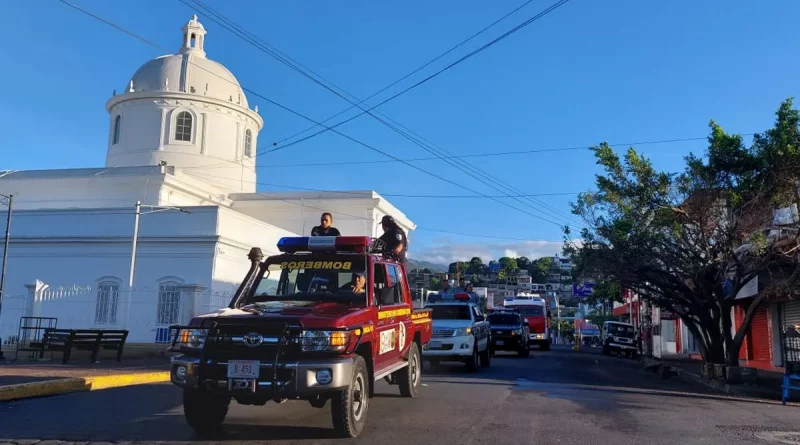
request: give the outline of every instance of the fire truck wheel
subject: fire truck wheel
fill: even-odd
[[[466,368],[468,372],[477,372],[479,368],[480,363],[479,362],[478,347],[476,342],[473,347],[473,351],[471,356],[467,360],[466,364]]]
[[[397,372],[396,377],[400,388],[400,392],[403,397],[414,397],[417,395],[419,388],[421,373],[421,361],[418,347],[416,342],[412,342],[410,347],[407,367]]]
[[[334,428],[341,437],[355,438],[361,433],[365,425],[369,400],[370,381],[365,360],[360,356],[355,357],[351,383],[347,389],[335,393],[331,398],[332,405],[331,410],[332,420]]]
[[[184,391],[183,402],[185,417],[188,424],[196,431],[201,434],[207,434],[217,431],[221,426],[227,414],[230,402],[230,397],[222,396],[211,394],[205,391]]]

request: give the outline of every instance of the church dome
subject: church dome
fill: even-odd
[[[244,92],[234,75],[222,65],[207,58],[204,48],[206,31],[195,15],[182,29],[182,45],[176,54],[161,56],[147,62],[135,72],[122,94],[115,92],[105,105],[110,117],[106,167],[121,167],[164,165],[173,166],[213,184],[230,193],[248,193],[256,191],[256,164],[258,152],[258,135],[264,124],[257,107],[250,109]]]
[[[178,54],[160,56],[149,61],[139,68],[132,77],[126,90],[128,92],[182,92],[200,95],[233,103],[246,108],[248,106],[246,97],[238,81],[230,71],[219,63],[207,58],[204,49],[206,31],[195,15],[184,27],[183,45]]]

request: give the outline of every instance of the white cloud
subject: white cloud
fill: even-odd
[[[436,245],[417,249],[412,245],[408,255],[412,258],[445,265],[458,260],[467,261],[475,256],[481,257],[485,263],[504,256],[516,257],[523,256],[533,259],[545,256],[562,255],[563,241],[543,241],[498,242],[494,243],[455,243],[441,242]]]

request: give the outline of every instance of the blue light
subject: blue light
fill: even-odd
[[[278,241],[277,246],[279,251],[286,253],[308,250],[309,237],[283,237]]]

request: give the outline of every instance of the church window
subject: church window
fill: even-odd
[[[179,323],[180,295],[180,283],[174,282],[164,282],[159,285],[157,321],[158,325],[169,325]]]
[[[118,304],[119,286],[118,282],[108,281],[103,281],[98,286],[95,315],[95,324],[115,324],[116,320]]]
[[[117,115],[114,121],[113,135],[112,144],[116,144],[119,143],[120,138],[121,122],[121,115]]]
[[[246,157],[252,157],[252,133],[250,129],[247,129],[245,133],[244,153]]]
[[[175,141],[185,141],[187,142],[191,141],[192,128],[193,120],[191,113],[187,111],[181,111],[177,116],[176,120]]]

